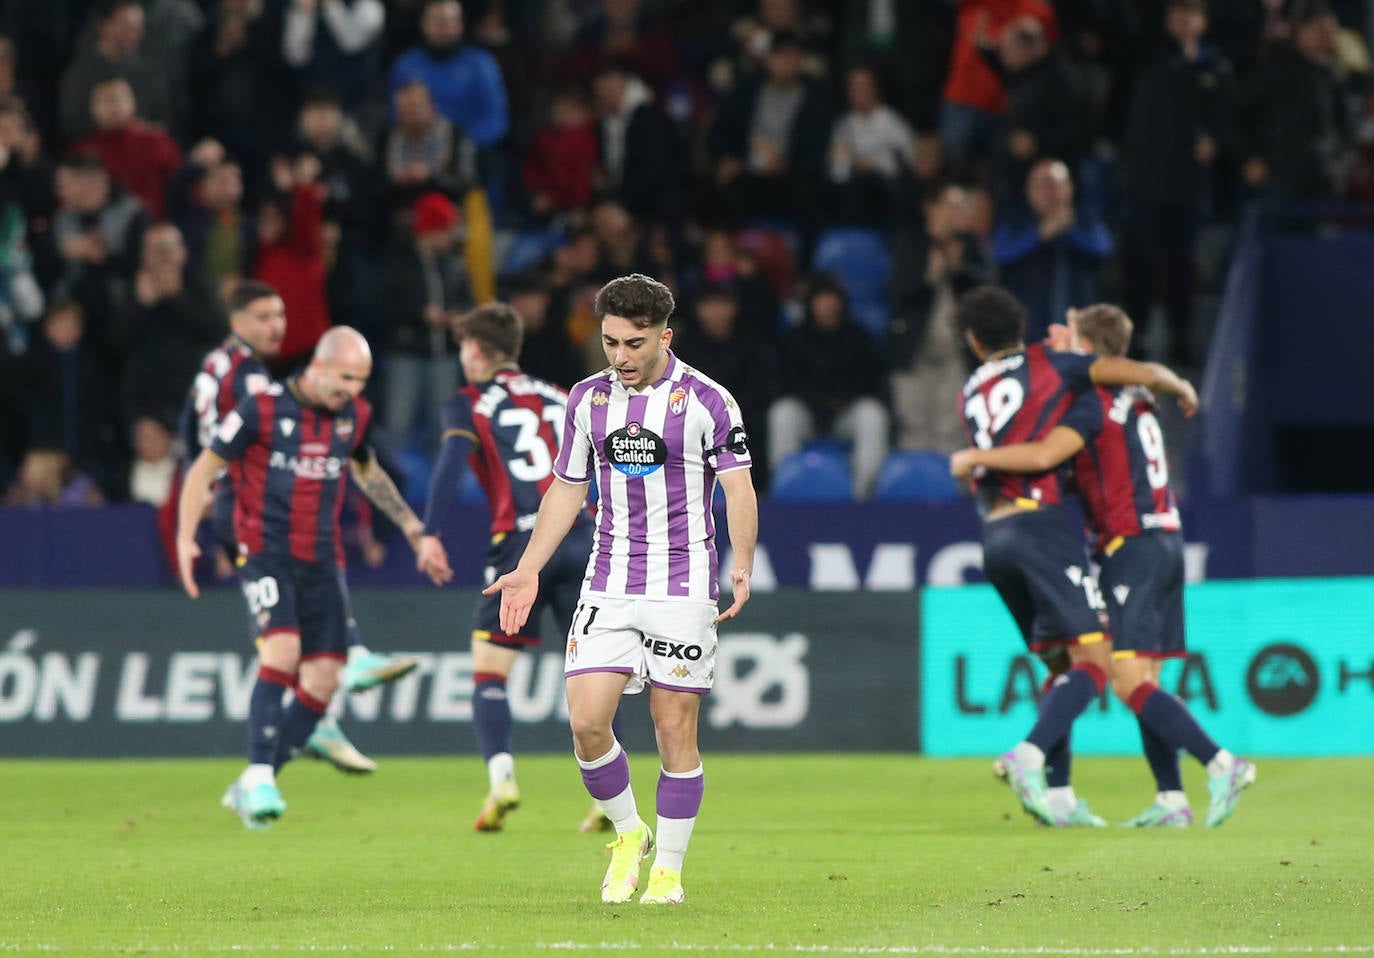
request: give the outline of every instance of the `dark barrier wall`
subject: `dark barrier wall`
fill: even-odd
[[[962,501],[934,504],[881,503],[812,505],[761,502],[760,546],[752,585],[757,593],[796,587],[819,591],[910,591],[920,585],[948,585],[982,581],[980,530],[971,502]],[[1374,529],[1374,496],[1257,497],[1232,501],[1194,501],[1184,509],[1189,579],[1374,574],[1374,535],[1349,536],[1350,529]],[[171,585],[173,579],[157,538],[153,510],[140,505],[90,510],[0,510],[0,587],[146,587]],[[455,585],[469,587],[479,583],[488,517],[485,507],[458,508],[445,534],[455,571]],[[380,569],[371,569],[350,558],[349,581],[356,587],[420,587],[409,548],[397,541]]]
[[[169,590],[0,592],[0,756],[236,755],[244,753],[247,705],[255,673],[243,602],[236,592],[221,590],[195,602]],[[722,627],[714,693],[705,700],[701,739],[706,750],[911,750],[917,748],[918,609],[914,592],[854,596],[787,592],[754,596],[741,617]],[[471,753],[472,669],[466,647],[473,592],[362,590],[354,595],[354,608],[369,646],[421,653],[422,668],[389,686],[349,697],[344,716],[350,736],[369,755]],[[564,751],[570,748],[562,686],[563,642],[519,658],[508,688],[519,750]],[[627,698],[626,738],[636,750],[653,747],[645,694]]]

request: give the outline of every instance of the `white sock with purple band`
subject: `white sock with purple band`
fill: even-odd
[[[584,783],[591,797],[599,803],[603,811],[613,824],[617,833],[631,832],[638,827],[640,820],[631,786],[628,757],[617,740],[606,754],[590,761],[578,760]]]
[[[680,872],[704,794],[704,770],[699,764],[695,769],[685,772],[670,772],[661,769],[656,796],[657,824],[657,852],[653,867],[662,867],[674,872]]]

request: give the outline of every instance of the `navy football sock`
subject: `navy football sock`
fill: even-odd
[[[1221,748],[1208,736],[1182,701],[1147,682],[1139,686],[1131,695],[1127,704],[1137,715],[1141,723],[1152,730],[1166,743],[1176,749],[1181,747],[1204,765],[1211,761]]]
[[[285,708],[278,750],[274,759],[274,766],[278,770],[289,761],[296,757],[314,732],[319,721],[326,711],[328,703],[316,700],[298,686],[294,691],[294,700]]]
[[[249,764],[274,765],[280,737],[283,718],[283,695],[294,683],[294,678],[290,674],[261,665],[250,697],[249,714]]]
[[[1071,768],[1072,764],[1071,743],[1071,735],[1065,735],[1045,753],[1045,767],[1047,786],[1051,788],[1068,787],[1071,783]]]
[[[483,758],[488,761],[497,754],[512,753],[512,719],[507,694],[507,677],[496,673],[476,672],[474,676],[475,687],[472,701],[474,730]]]
[[[1181,771],[1178,759],[1178,750],[1163,739],[1142,719],[1137,716],[1144,755],[1157,784],[1157,792],[1182,791]]]
[[[1025,740],[1048,755],[1056,743],[1067,736],[1073,722],[1105,688],[1107,677],[1100,668],[1089,662],[1080,662],[1056,680],[1041,702],[1039,718]]]

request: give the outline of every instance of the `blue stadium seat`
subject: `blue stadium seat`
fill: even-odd
[[[561,228],[551,228],[543,230],[529,230],[518,232],[502,258],[499,272],[500,276],[511,276],[538,264],[563,242],[566,237],[565,231]]]
[[[799,502],[828,502],[851,501],[853,497],[851,479],[846,458],[840,453],[812,449],[802,451],[785,458],[773,472],[770,497],[776,500]]]
[[[882,501],[941,501],[959,498],[961,494],[958,485],[949,472],[949,457],[935,450],[898,450],[890,453],[880,469],[875,488],[875,499]]]
[[[889,321],[888,284],[892,267],[892,257],[883,236],[876,230],[860,228],[836,228],[824,232],[818,239],[812,259],[812,270],[817,273],[835,273],[848,291],[852,315],[880,341],[885,337]]]

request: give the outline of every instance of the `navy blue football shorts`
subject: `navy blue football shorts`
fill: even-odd
[[[984,572],[1013,617],[1028,648],[1048,661],[1067,646],[1110,640],[1102,602],[1081,536],[1058,508],[1045,508],[1012,514],[984,524]]]
[[[539,645],[544,634],[542,623],[545,610],[551,610],[555,618],[554,634],[564,636],[569,628],[580,594],[592,545],[592,524],[580,521],[571,529],[540,574],[539,593],[520,636],[508,636],[500,628],[500,594],[480,596],[473,615],[473,641],[488,641],[497,646],[519,650]],[[489,545],[485,561],[484,582],[488,585],[498,577],[515,568],[529,540],[527,531],[495,534]]]
[[[330,563],[308,563],[286,556],[262,553],[246,557],[238,567],[238,572],[258,641],[280,632],[297,632],[300,637],[302,659],[317,657],[346,658],[352,620],[348,592],[343,570]]]
[[[1112,541],[1099,558],[1101,565],[1100,580],[1114,638],[1114,655],[1121,657],[1168,658],[1185,656],[1184,595],[1185,570],[1182,535],[1177,532],[1156,530]]]

